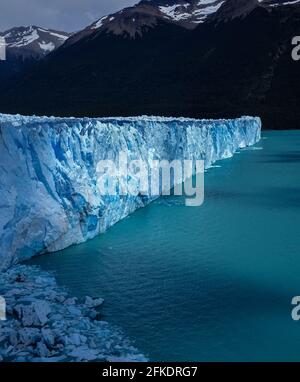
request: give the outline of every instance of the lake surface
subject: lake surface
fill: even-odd
[[[114,226],[106,233],[91,241],[55,254],[46,255],[33,259],[30,263],[39,265],[44,269],[54,271],[59,284],[67,286],[73,295],[102,297],[106,300],[102,311],[104,319],[119,326],[141,351],[153,361],[300,361],[300,323],[291,319],[292,297],[300,294],[300,131],[277,132],[272,131],[263,133],[263,138],[255,147],[242,150],[232,158],[218,162],[219,167],[212,168],[205,174],[205,204],[200,207],[185,207],[183,198],[177,197],[162,198]]]

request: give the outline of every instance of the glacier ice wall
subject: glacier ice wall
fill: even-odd
[[[139,157],[147,161],[151,157],[172,161],[174,159],[204,159],[207,168],[215,161],[232,156],[236,150],[256,143],[260,139],[261,129],[261,122],[259,118],[247,117],[231,120],[200,120],[179,118],[145,117],[89,119],[13,116],[0,114],[0,261],[0,269],[4,269],[15,263],[29,258],[36,254],[61,250],[71,245],[83,242],[96,236],[137,209],[149,203],[150,199],[137,193],[135,197],[118,196],[112,197],[100,195],[96,183],[96,165],[102,159],[116,159],[120,151],[127,151],[129,158]]]

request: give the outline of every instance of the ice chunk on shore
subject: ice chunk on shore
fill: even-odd
[[[0,293],[5,299],[7,303],[7,320],[2,322],[0,328],[0,360],[22,362],[29,361],[33,362],[82,361],[105,361],[113,357],[127,358],[132,361],[147,361],[146,357],[139,353],[119,329],[111,326],[100,317],[90,318],[90,306],[98,306],[102,299],[87,297],[86,301],[81,303],[76,299],[69,297],[63,288],[58,287],[52,275],[35,267],[20,265],[15,265],[5,272],[0,272]],[[80,314],[74,315],[70,308],[76,309]]]

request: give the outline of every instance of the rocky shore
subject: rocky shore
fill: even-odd
[[[118,329],[101,320],[99,309],[103,303],[103,299],[87,297],[81,301],[68,295],[67,291],[57,285],[55,278],[50,274],[41,270],[37,267],[22,265],[17,265],[5,272],[0,273],[0,295],[5,298],[7,319],[0,322],[0,361],[30,362],[91,361],[146,361],[145,357],[136,350]]]

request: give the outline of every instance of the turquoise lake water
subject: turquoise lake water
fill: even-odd
[[[73,295],[102,297],[106,300],[102,311],[104,319],[121,327],[125,333],[141,351],[153,361],[300,361],[300,323],[291,319],[292,297],[300,294],[300,131],[272,132],[263,133],[263,138],[255,147],[242,150],[232,158],[218,162],[219,167],[212,168],[205,174],[205,204],[200,207],[185,207],[181,197],[162,198],[114,226],[106,233],[91,241],[55,254],[45,255],[34,259],[30,263],[39,265],[44,269],[54,271],[59,284],[67,286]]]

